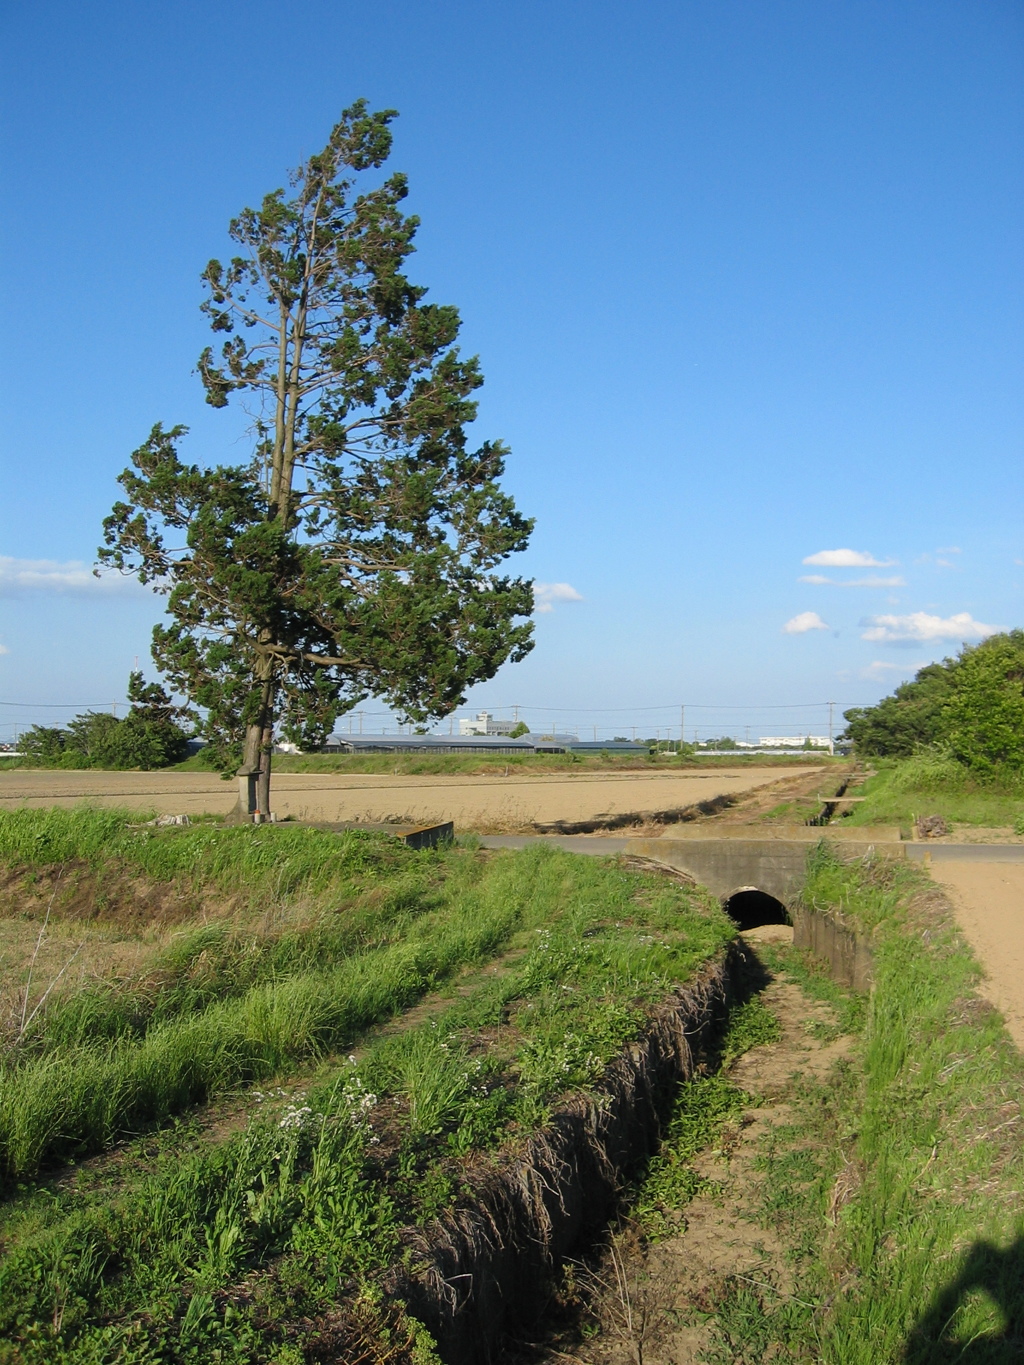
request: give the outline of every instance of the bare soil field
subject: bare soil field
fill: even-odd
[[[276,816],[315,821],[415,822],[454,821],[457,831],[510,832],[542,825],[636,814],[638,824],[656,813],[681,810],[727,797],[736,798],[771,787],[788,790],[795,784],[821,781],[818,767],[784,769],[743,767],[684,771],[562,775],[456,776],[451,777],[366,774],[281,774],[273,779],[273,808]],[[89,805],[126,807],[164,814],[229,814],[237,797],[236,784],[212,774],[168,772],[49,771],[21,769],[0,773],[0,808]]]
[[[1018,1046],[1024,1050],[1024,864],[943,860],[932,863],[931,874],[945,889],[955,909],[958,924],[987,973],[987,978],[978,987],[979,993],[1003,1013],[1007,1029]]]

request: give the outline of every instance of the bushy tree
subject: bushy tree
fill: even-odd
[[[920,748],[939,743],[944,733],[943,709],[950,698],[955,661],[947,660],[943,663],[930,664],[919,670],[912,681],[899,685],[893,694],[872,707],[850,709],[843,713],[848,726],[840,739],[852,741],[858,753],[865,756],[908,757]]]
[[[904,683],[875,706],[846,711],[847,737],[853,740],[859,754],[906,758],[919,749],[933,747],[943,750],[969,770],[981,776],[1009,769],[1024,770],[1024,631],[1017,629],[992,636],[976,646],[965,646],[957,657],[923,667],[912,682]]]
[[[65,728],[35,726],[25,735],[21,748],[27,758],[43,766],[68,768],[157,769],[180,761],[187,755],[188,737],[180,722],[184,716],[183,709],[175,706],[159,684],[146,684],[141,672],[132,672],[129,679],[128,698],[132,704],[126,717],[120,718],[108,712],[86,712],[75,717]]]
[[[472,395],[483,381],[477,361],[458,353],[459,314],[453,306],[430,304],[403,271],[419,221],[399,211],[407,190],[404,176],[373,177],[390,153],[392,111],[370,112],[361,100],[343,113],[325,148],[293,173],[290,195],[278,189],[229,225],[240,254],[206,266],[204,311],[223,342],[218,356],[208,347],[198,361],[208,403],[218,408],[239,397],[252,417],[253,448],[244,462],[207,469],[184,463],[177,450],[186,429],[155,427],[119,480],[127,496],[106,521],[100,558],[167,592],[170,623],[154,629],[153,656],[176,690],[203,709],[202,731],[223,771],[237,765],[251,778],[243,805],[267,812],[274,724],[305,746],[318,747],[340,714],[373,693],[418,724],[451,712],[471,686],[531,649],[532,584],[494,572],[506,556],[525,547],[531,526],[499,486],[507,449],[492,441],[470,450],[465,428],[477,415]]]
[[[22,735],[19,741],[19,749],[28,760],[41,766],[52,766],[59,761],[64,751],[66,735],[65,731],[59,727],[47,727],[35,725]]]
[[[991,637],[974,648],[965,649],[952,672],[951,694],[944,710],[944,738],[952,757],[980,775],[988,775],[1000,769],[1024,771],[1024,631],[1018,629]]]

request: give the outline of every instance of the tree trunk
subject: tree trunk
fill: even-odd
[[[275,689],[273,678],[264,678],[261,682],[260,708],[255,721],[247,726],[242,764],[237,773],[239,784],[239,795],[235,813],[237,818],[246,823],[258,822],[269,818],[271,755],[273,735],[273,708]]]
[[[270,791],[273,733],[273,727],[271,723],[263,728],[260,757],[260,768],[257,783],[257,807],[260,819],[265,822],[270,820]]]

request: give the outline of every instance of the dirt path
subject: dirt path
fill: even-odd
[[[735,768],[683,772],[635,772],[592,775],[426,776],[347,774],[281,774],[273,779],[273,808],[277,815],[322,821],[454,821],[457,829],[485,832],[530,828],[534,823],[589,820],[600,816],[672,810],[780,782],[778,768]],[[0,773],[0,810],[22,806],[70,806],[83,801],[102,806],[120,805],[166,813],[229,813],[236,798],[236,785],[209,773],[176,773],[66,772],[16,770]],[[787,769],[786,780],[818,769]]]
[[[988,975],[978,988],[980,993],[1003,1014],[1007,1028],[1018,1047],[1024,1049],[1024,863],[960,861],[937,859],[931,864],[931,874],[946,890],[955,908],[958,923]]]
[[[627,1235],[617,1241],[617,1254],[600,1274],[609,1291],[600,1295],[596,1306],[601,1330],[582,1346],[559,1341],[559,1348],[530,1357],[532,1365],[555,1365],[569,1360],[599,1365],[697,1365],[715,1338],[715,1309],[730,1280],[761,1286],[775,1296],[798,1295],[784,1238],[764,1217],[764,1176],[758,1165],[774,1135],[794,1119],[790,1096],[800,1077],[823,1080],[852,1043],[848,1036],[835,1037],[835,1013],[829,1006],[809,998],[791,979],[775,976],[760,997],[780,1020],[783,1034],[778,1042],[754,1048],[736,1061],[726,1074],[755,1101],[725,1132],[718,1147],[699,1156],[694,1164],[697,1174],[715,1183],[722,1193],[696,1197],[677,1213],[679,1231],[666,1240],[645,1245]],[[768,926],[745,934],[749,941],[792,938],[787,926]]]

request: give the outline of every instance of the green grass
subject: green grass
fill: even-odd
[[[245,953],[245,938],[219,960],[207,950],[226,947],[220,927],[195,931],[164,956],[177,959],[178,970],[156,975],[148,991],[88,988],[59,999],[22,1047],[9,1054],[0,1071],[0,1172],[8,1182],[28,1178],[45,1165],[85,1155],[228,1090],[347,1047],[368,1027],[405,1008],[462,966],[499,952],[518,929],[543,926],[556,910],[562,873],[545,861],[490,859],[456,848],[440,855],[405,851],[390,864],[397,884],[389,901],[376,900],[378,946],[353,942],[354,928],[347,919],[332,927],[329,919]],[[164,843],[159,866],[193,843],[196,856],[205,851],[216,870],[225,867],[223,834],[240,835],[243,860],[258,841],[258,870],[265,870],[277,845],[283,862],[298,844],[303,850],[317,831],[268,830],[257,842],[254,831],[184,831],[185,837],[144,841],[138,846],[153,870],[152,848]],[[536,1072],[564,1066],[579,1074],[574,1052],[591,1053],[585,1042],[562,1033],[545,1048],[539,1040],[531,1064]],[[354,852],[362,868],[377,877],[392,852],[363,837],[335,842],[340,866]],[[618,909],[608,892],[622,886],[620,874],[592,869],[575,879],[596,878],[595,895],[603,891],[607,915]],[[645,979],[663,951],[652,938],[634,965]],[[439,889],[409,879],[408,870],[417,867],[441,876]],[[329,873],[318,856],[315,873],[330,886]],[[557,959],[557,971],[569,972],[572,958]],[[226,862],[233,879],[239,875],[236,859]],[[629,960],[621,959],[615,969],[628,975]]]
[[[463,855],[479,872],[447,913],[416,924],[421,949],[435,954],[475,933],[478,957],[494,949],[494,935],[516,950],[497,972],[483,971],[413,1028],[368,1040],[358,1060],[326,1056],[317,1074],[285,1104],[269,1100],[244,1129],[224,1139],[197,1143],[186,1125],[178,1142],[168,1132],[152,1161],[133,1166],[129,1152],[108,1177],[99,1172],[26,1191],[7,1205],[0,1227],[4,1256],[0,1275],[0,1354],[3,1364],[94,1365],[102,1361],[299,1362],[291,1343],[319,1314],[354,1315],[430,1350],[422,1332],[381,1301],[374,1278],[397,1254],[401,1226],[425,1222],[457,1198],[463,1162],[534,1130],[565,1091],[592,1087],[611,1058],[642,1028],[646,1009],[724,947],[733,929],[709,900],[668,880],[625,872],[606,860],[535,849],[485,859]],[[365,955],[354,962],[367,989],[385,990],[391,978]],[[210,1036],[224,1036],[224,1017]],[[409,954],[413,934],[397,948]]]
[[[504,755],[470,754],[413,754],[407,753],[274,755],[273,770],[279,773],[335,773],[413,775],[506,775],[538,773],[562,774],[612,770],[647,771],[653,766],[687,768],[734,766],[789,766],[814,761],[824,766],[839,761],[817,752],[805,756],[732,753],[721,755],[660,753],[627,755],[599,751],[594,752],[555,754],[516,753]],[[174,771],[211,771],[208,761],[200,753],[175,766]]]
[[[80,806],[69,810],[55,808],[0,811],[0,864],[29,869],[79,862],[98,868],[122,864],[160,881],[193,883],[227,892],[263,890],[276,899],[302,893],[321,894],[352,873],[388,875],[410,852],[385,836],[358,831],[331,832],[289,824],[257,826],[223,826],[212,823],[159,829],[145,826],[146,812]]]
[[[941,1365],[955,1361],[1009,1363],[1024,1355],[1024,1157],[1018,1132],[1024,1061],[1007,1036],[999,1016],[975,996],[979,969],[932,884],[921,871],[884,862],[842,864],[835,853],[821,848],[812,855],[804,897],[810,903],[836,908],[874,930],[875,983],[872,992],[851,1013],[864,1021],[853,1051],[825,1084],[804,1081],[791,1096],[792,1123],[775,1130],[762,1155],[763,1217],[788,1247],[799,1289],[795,1296],[781,1294],[769,1275],[758,1285],[734,1280],[716,1305],[716,1341],[707,1361],[816,1360],[828,1365]],[[798,954],[776,949],[776,961],[820,994],[832,994]]]
[[[904,760],[870,760],[878,772],[862,785],[853,788],[851,793],[866,798],[854,807],[852,813],[841,817],[842,825],[895,824],[909,830],[915,817],[938,814],[948,822],[987,827],[1012,827],[1024,814],[1024,779],[1010,775],[986,782],[973,777],[958,763],[935,755],[925,754]]]

